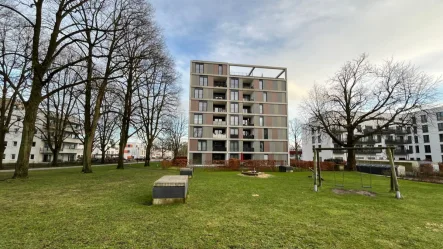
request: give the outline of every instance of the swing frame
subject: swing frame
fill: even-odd
[[[345,150],[376,150],[385,149],[390,163],[391,169],[390,192],[395,192],[396,194],[395,198],[400,199],[401,195],[399,188],[398,182],[397,175],[395,171],[394,158],[394,151],[395,147],[388,146],[390,147],[352,147],[330,148],[314,148],[314,154],[313,158],[314,166],[314,191],[318,193],[318,188],[322,186],[321,175],[321,170],[319,158],[319,152],[327,150],[338,150],[336,149]],[[372,183],[372,177],[371,180]]]

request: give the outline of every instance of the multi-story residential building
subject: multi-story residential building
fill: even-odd
[[[379,133],[372,136],[363,138],[356,146],[361,147],[374,147],[395,146],[394,156],[396,160],[427,160],[437,162],[443,161],[443,107],[434,107],[421,112],[417,112],[411,120],[411,124],[404,126],[393,125],[388,129],[384,129]],[[320,131],[321,130],[314,127],[309,130],[304,131],[303,140],[303,149],[302,160],[313,160],[313,148],[332,148],[337,147],[337,150],[331,151],[321,151],[319,155],[321,159],[338,158],[346,160],[346,151],[340,150],[338,145],[334,143],[330,137]],[[384,150],[356,150],[356,159],[388,159]],[[371,132],[377,125],[375,122],[368,122],[360,126],[355,130],[355,134],[359,134]],[[338,139],[346,140],[347,134],[344,130],[336,129]]]
[[[190,70],[190,93],[188,158],[191,164],[196,165],[210,164],[214,161],[235,158],[243,160],[281,160],[289,163],[288,144],[288,119],[287,72],[286,68],[204,61],[191,61]],[[253,75],[255,69],[275,71],[275,77],[266,77]],[[247,73],[237,73],[230,69],[247,69]]]
[[[16,163],[21,142],[22,132],[21,124],[24,117],[24,112],[22,108],[19,107],[13,111],[12,125],[5,137],[5,143],[4,141],[5,151],[3,157],[3,163]],[[80,124],[72,119],[69,126],[66,129],[65,133],[66,135],[57,159],[60,161],[73,161],[77,160],[78,156],[83,154],[83,146],[80,139],[78,137],[78,132],[76,129],[80,129]],[[51,151],[42,132],[42,130],[46,132],[41,121],[45,119],[43,113],[39,112],[36,124],[34,139],[32,145],[29,162],[33,163],[52,162],[52,151]]]
[[[143,143],[137,142],[128,142],[125,147],[124,150],[124,159],[128,159],[145,158],[146,156],[146,147]],[[118,145],[112,146],[110,145],[105,154],[106,154],[106,158],[117,158],[118,156],[119,150],[119,146]],[[92,154],[96,158],[101,158],[101,151],[97,148],[95,148]]]

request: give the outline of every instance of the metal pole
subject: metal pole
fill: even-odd
[[[389,159],[391,166],[391,177],[394,187],[394,189],[396,193],[396,198],[399,199],[401,198],[401,194],[399,190],[398,182],[395,170],[395,168],[393,156],[393,149],[391,148],[387,149],[387,150],[389,154]]]
[[[321,151],[317,150],[317,161],[318,177],[318,186],[320,187],[322,186],[321,173],[321,164],[319,154],[319,152]]]
[[[317,152],[318,151],[314,150],[314,156],[313,160],[314,168],[314,191],[317,192],[318,192],[317,181]]]

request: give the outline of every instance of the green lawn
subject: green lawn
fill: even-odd
[[[308,172],[294,173],[271,173],[275,176],[267,179],[259,179],[237,176],[238,172],[219,172],[195,171],[195,178],[190,180],[188,203],[165,206],[150,206],[153,182],[164,174],[178,174],[177,170],[163,170],[157,167],[144,168],[140,165],[132,165],[124,170],[117,170],[113,167],[94,167],[94,174],[81,174],[79,169],[64,169],[30,172],[30,179],[0,181],[0,248],[224,248],[443,248],[443,185],[405,181],[400,180],[400,186],[404,199],[397,201],[389,191],[389,178],[373,176],[373,191],[377,193],[376,197],[356,195],[338,195],[332,192],[334,181],[331,173],[324,172],[325,183],[319,193],[314,193],[311,179]],[[360,174],[346,172],[345,188],[360,189]],[[10,177],[12,173],[0,173],[0,180]]]

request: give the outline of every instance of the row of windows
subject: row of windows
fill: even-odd
[[[203,99],[203,89],[201,88],[195,88],[194,91],[194,98],[201,99]],[[230,94],[230,100],[239,100],[239,92],[237,91],[231,91]],[[263,92],[263,102],[268,102],[267,93],[268,92]],[[221,99],[225,99],[225,95],[223,94]]]
[[[199,86],[208,86],[208,77],[206,76],[199,76]],[[237,78],[231,78],[230,84],[230,88],[240,88],[239,85],[239,79]],[[261,90],[265,89],[263,87],[263,80],[259,80],[259,89]]]
[[[203,128],[201,127],[194,127],[193,130],[193,137],[200,138],[198,137],[203,137]],[[239,129],[237,128],[230,128],[230,134],[233,135],[238,135],[239,133]],[[268,128],[264,128],[264,139],[268,139],[269,135],[269,133]],[[243,130],[243,136],[248,136],[252,134],[249,131]],[[216,130],[214,133],[215,134],[221,134],[223,133]]]
[[[195,66],[195,72],[198,73],[204,73],[204,64],[202,63],[196,63]],[[223,74],[223,65],[219,64],[218,67],[218,74]]]
[[[199,101],[198,110],[199,111],[208,111],[207,104],[207,102],[205,101]],[[239,113],[239,104],[237,103],[231,103],[230,106],[230,111],[234,113]],[[215,107],[213,111],[220,112],[224,111],[224,109],[219,107]],[[259,104],[259,113],[262,114],[263,114],[263,104]],[[248,110],[249,109],[243,109],[244,112],[252,113],[246,110]]]
[[[16,154],[11,154],[11,159],[14,159],[12,160],[16,159]],[[30,157],[30,159],[34,159],[34,154],[31,154]],[[4,154],[3,155],[3,159],[6,159],[6,156],[8,155]]]
[[[194,124],[203,124],[203,114],[194,114]],[[239,125],[239,116],[233,115],[231,115],[230,118],[230,124],[233,125]],[[243,125],[253,125],[253,124],[250,119],[243,119]],[[259,119],[259,126],[264,126],[264,117],[260,116]],[[217,121],[224,121],[222,120],[214,120]]]
[[[14,147],[18,146],[18,142],[17,141],[13,141],[13,145]],[[4,141],[4,146],[7,147],[8,143],[7,141]],[[32,147],[35,147],[36,146],[36,142],[32,142]]]
[[[197,150],[200,151],[207,151],[207,141],[203,140],[199,140],[197,143]],[[239,151],[239,141],[231,141],[230,144],[230,151]],[[260,152],[264,152],[264,142],[262,141],[260,141]]]
[[[436,117],[437,121],[443,121],[443,112],[436,112]],[[420,117],[421,123],[427,123],[428,121],[427,117],[429,116],[427,115],[421,115]],[[412,121],[415,125],[416,122],[416,118],[414,117],[412,117]]]

